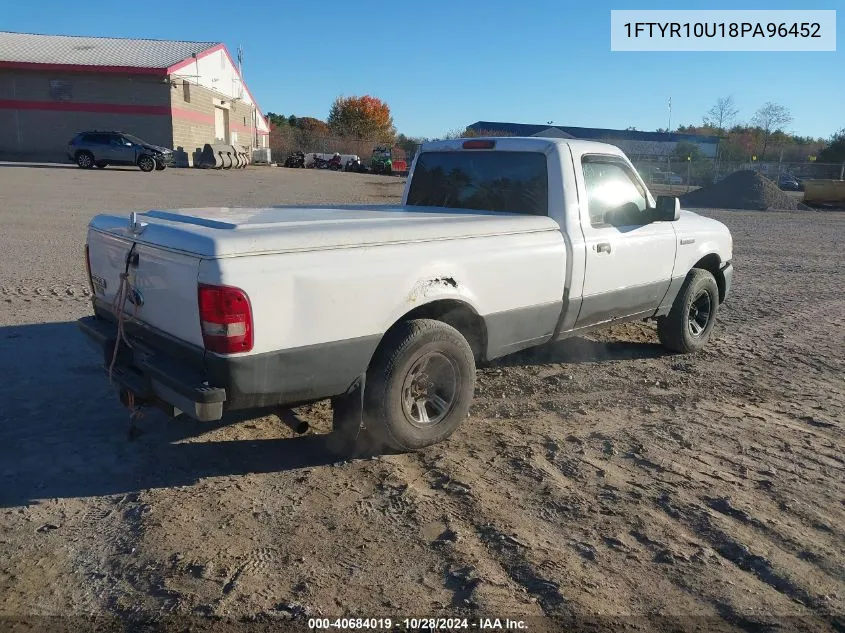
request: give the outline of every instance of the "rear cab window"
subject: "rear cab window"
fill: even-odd
[[[462,150],[424,152],[418,156],[406,202],[410,206],[425,206],[502,212],[544,216],[548,215],[548,180],[546,154],[538,152]]]

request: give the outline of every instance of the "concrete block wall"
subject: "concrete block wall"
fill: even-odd
[[[196,84],[185,85],[185,80],[174,77],[170,91],[170,101],[173,113],[172,120],[173,147],[176,152],[177,165],[194,165],[205,143],[215,143],[215,109],[219,103],[228,111],[228,142],[250,148],[255,144],[252,138],[252,109],[249,105],[236,101]]]
[[[78,132],[91,129],[120,130],[132,133],[150,142],[167,146],[172,145],[169,105],[169,84],[161,77],[123,74],[18,70],[1,70],[0,75],[0,160],[65,161],[67,142]]]

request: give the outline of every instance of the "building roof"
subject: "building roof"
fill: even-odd
[[[619,140],[671,142],[689,141],[699,143],[719,143],[719,136],[714,136],[678,133],[652,132],[625,130],[548,125],[525,124],[501,122],[479,121],[470,125],[469,129],[513,134],[517,136],[532,136],[547,132],[550,128],[561,131],[568,138],[596,140],[610,139]]]
[[[0,65],[31,65],[111,67],[149,69],[165,69],[220,44],[219,42],[203,42],[75,36],[29,34],[0,31]]]

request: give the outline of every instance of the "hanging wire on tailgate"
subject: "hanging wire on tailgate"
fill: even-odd
[[[116,363],[121,340],[128,348],[132,349],[132,346],[127,337],[124,329],[125,303],[127,299],[134,290],[129,279],[129,268],[137,245],[134,241],[125,258],[125,267],[123,273],[120,274],[120,282],[118,290],[114,298],[112,306],[118,318],[117,327],[118,331],[113,350],[112,357],[109,367],[108,373],[110,383],[113,384],[113,369]],[[134,302],[133,317],[137,315],[138,304]]]

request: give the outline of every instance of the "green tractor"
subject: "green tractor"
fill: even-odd
[[[389,175],[393,173],[392,149],[388,147],[377,147],[372,151],[371,164],[371,172],[375,174],[385,174]]]

